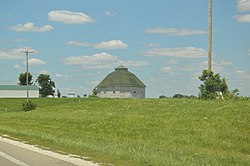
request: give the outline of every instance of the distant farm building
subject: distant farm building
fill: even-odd
[[[67,95],[68,98],[75,98],[76,96],[75,92],[68,92]]]
[[[26,98],[27,96],[27,86],[25,85],[26,86],[14,85],[0,85],[0,98]],[[36,85],[32,85],[28,87],[29,89],[29,97],[32,98],[39,98],[39,89]]]
[[[136,77],[137,76],[130,72],[129,73],[128,68],[127,68],[122,65],[121,65],[117,67],[116,67],[114,72],[113,72],[108,75],[99,83],[95,89],[97,93],[97,96],[103,98],[145,98],[145,87],[146,87],[143,82]]]

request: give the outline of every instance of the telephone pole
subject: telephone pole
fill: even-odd
[[[29,100],[29,89],[28,74],[28,54],[31,53],[35,53],[31,51],[26,50],[28,51],[23,51],[21,52],[26,54],[26,87],[27,93],[26,102],[30,101]]]
[[[212,70],[212,0],[207,0],[209,1],[208,10],[208,16],[209,14],[208,23],[209,24],[208,27],[209,30],[208,35],[208,72],[211,72]]]

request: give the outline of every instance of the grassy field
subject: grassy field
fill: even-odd
[[[48,147],[52,149],[66,152],[88,157],[94,162],[118,165],[226,165],[250,165],[250,101],[203,101],[192,99],[80,99],[34,99],[31,101],[38,105],[36,111],[25,112],[21,111],[21,106],[25,99],[0,99],[0,135],[6,134],[26,141],[30,143]]]

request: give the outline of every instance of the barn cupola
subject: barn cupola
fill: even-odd
[[[115,71],[120,70],[128,71],[128,68],[122,65],[120,65],[114,69],[117,70]]]

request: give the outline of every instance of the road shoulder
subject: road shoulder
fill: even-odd
[[[6,143],[17,146],[18,147],[32,151],[40,154],[55,158],[56,159],[71,163],[75,165],[82,166],[97,166],[97,164],[78,158],[74,157],[74,155],[66,155],[57,153],[47,150],[39,148],[38,147],[34,145],[30,145],[23,142],[17,141],[11,139],[5,138],[8,136],[0,136],[0,141]]]

